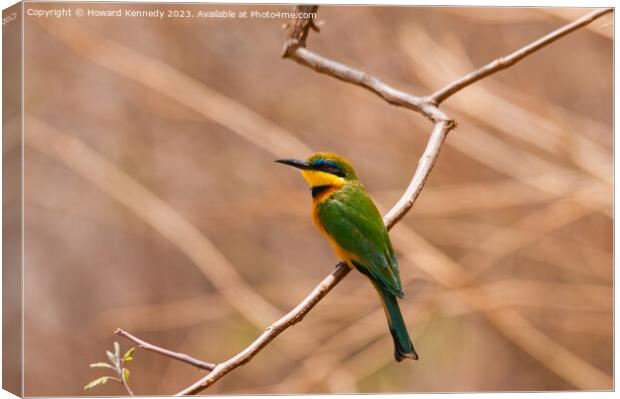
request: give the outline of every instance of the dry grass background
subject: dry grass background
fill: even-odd
[[[103,359],[119,326],[151,342],[210,361],[223,360],[247,345],[263,328],[297,303],[332,267],[337,259],[310,223],[310,198],[299,175],[272,162],[276,157],[302,157],[312,150],[331,150],[350,158],[369,191],[384,211],[396,201],[410,179],[432,126],[418,114],[389,106],[371,94],[278,58],[284,39],[283,20],[153,20],[120,18],[25,20],[26,169],[25,173],[26,241],[25,382],[27,395],[83,395],[83,385],[98,374],[86,365]],[[452,132],[427,185],[411,213],[392,232],[407,296],[401,304],[422,361],[394,363],[389,335],[376,294],[358,273],[348,277],[299,325],[290,329],[248,364],[217,383],[205,393],[379,392],[610,389],[613,363],[612,306],[612,27],[609,15],[501,73],[469,87],[446,102],[445,108],[460,124]],[[317,52],[366,71],[416,94],[427,94],[475,67],[528,43],[589,10],[363,7],[321,7],[322,33],[311,35],[308,46]],[[132,366],[132,385],[138,394],[170,394],[200,377],[198,370],[140,350]],[[290,6],[187,6],[195,10],[231,9],[290,10]],[[475,277],[475,283],[447,288],[445,282],[458,281],[457,264]],[[90,394],[123,395],[122,387],[108,384]],[[527,343],[510,333],[526,330]],[[523,324],[506,324],[516,313]],[[180,7],[140,5],[138,9]]]

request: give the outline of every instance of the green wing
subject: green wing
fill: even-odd
[[[344,187],[329,198],[317,206],[318,217],[327,232],[337,244],[347,251],[355,254],[357,258],[353,263],[359,271],[365,274],[387,292],[399,297],[403,296],[397,261],[386,229],[378,209],[360,184],[352,184]]]

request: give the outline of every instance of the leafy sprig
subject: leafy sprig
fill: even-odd
[[[107,375],[105,376],[99,377],[91,381],[84,386],[85,390],[91,389],[99,385],[106,384],[109,380],[121,383],[130,395],[133,396],[134,394],[129,385],[130,372],[126,365],[129,361],[133,360],[133,354],[135,350],[135,346],[129,349],[121,357],[120,353],[120,347],[119,343],[115,341],[113,345],[113,352],[109,351],[105,351],[109,362],[99,362],[90,364],[90,368],[105,368],[113,370],[115,374],[114,376]]]

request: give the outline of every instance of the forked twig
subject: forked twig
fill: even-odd
[[[115,334],[135,343],[138,348],[145,349],[176,360],[190,364],[201,369],[209,370],[213,370],[216,365],[212,363],[205,362],[194,358],[186,354],[175,352],[153,345],[134,336],[126,331],[119,328],[115,330]]]
[[[592,12],[584,16],[573,22],[562,27],[508,55],[497,59],[478,69],[464,76],[453,81],[427,98],[438,105],[452,95],[481,79],[494,73],[498,72],[511,66],[527,56],[544,47],[552,43],[566,35],[587,25],[604,15],[613,11],[612,9],[600,9]]]

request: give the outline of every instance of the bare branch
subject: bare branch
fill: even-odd
[[[609,8],[594,11],[573,22],[562,27],[508,55],[497,59],[479,69],[453,81],[427,98],[431,101],[438,105],[449,97],[468,86],[483,78],[507,68],[529,55],[552,43],[566,35],[587,25],[606,14],[614,10]]]
[[[402,219],[413,205],[418,197],[439,155],[440,150],[447,135],[455,126],[455,122],[448,120],[436,123],[430,137],[426,148],[419,162],[413,178],[410,183],[405,192],[393,208],[387,214],[384,218],[384,222],[389,229]]]
[[[119,328],[115,330],[115,334],[135,343],[139,348],[151,351],[159,354],[191,365],[206,370],[213,370],[216,365],[212,363],[205,362],[194,358],[186,354],[171,351],[146,342]]]
[[[424,98],[412,95],[394,88],[386,84],[377,78],[363,71],[357,70],[332,60],[323,57],[303,47],[297,47],[285,53],[285,57],[291,58],[302,65],[310,67],[316,71],[336,78],[340,80],[360,86],[378,95],[390,104],[407,108],[420,113],[435,123],[442,121],[448,121],[449,119],[442,111]]]
[[[272,324],[251,344],[242,351],[228,360],[219,364],[206,376],[200,380],[176,394],[176,396],[196,394],[211,385],[234,369],[248,362],[259,352],[281,333],[290,327],[301,321],[305,316],[321,299],[349,273],[350,269],[345,263],[341,262],[336,267],[334,271],[329,275],[298,305],[291,311],[282,318]]]

